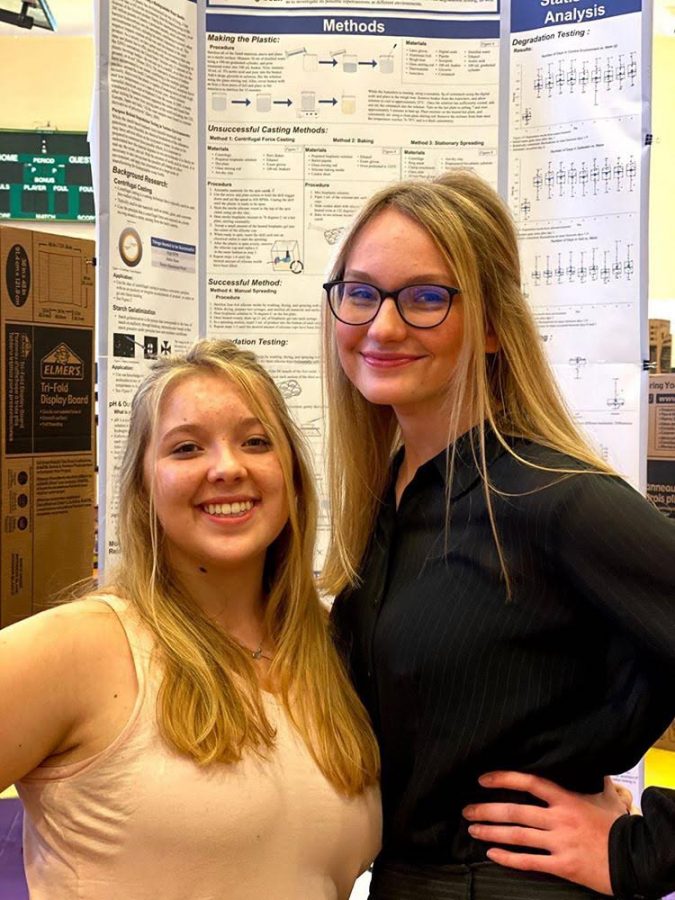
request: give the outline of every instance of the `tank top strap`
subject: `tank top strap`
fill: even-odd
[[[151,673],[151,665],[154,653],[154,641],[151,633],[143,624],[129,602],[117,596],[108,594],[102,594],[91,598],[105,603],[115,612],[124,630],[133,660],[138,686],[138,691],[141,698],[145,693],[147,683]]]

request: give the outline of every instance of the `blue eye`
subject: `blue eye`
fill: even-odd
[[[448,304],[449,298],[448,291],[443,287],[431,285],[415,285],[405,288],[401,293],[400,298],[402,302],[409,306],[425,309],[436,309],[440,307],[444,307]]]
[[[367,305],[379,303],[379,292],[373,286],[363,283],[349,282],[344,284],[344,290],[342,296],[342,302],[347,302],[360,305]]]

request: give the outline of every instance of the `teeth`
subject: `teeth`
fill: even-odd
[[[203,507],[207,513],[211,515],[228,516],[235,516],[240,515],[252,509],[254,505],[252,501],[237,502],[218,504],[204,504]]]

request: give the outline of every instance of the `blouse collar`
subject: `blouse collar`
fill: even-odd
[[[447,486],[448,466],[453,449],[455,450],[450,499],[456,500],[472,489],[481,478],[480,457],[480,426],[475,426],[417,469],[412,483],[423,477],[436,476],[440,477],[442,484]],[[506,450],[489,424],[485,422],[485,461],[488,469]],[[394,460],[392,484],[395,483],[397,473],[403,458],[403,448],[399,448]],[[506,441],[513,442],[512,438],[506,437]]]

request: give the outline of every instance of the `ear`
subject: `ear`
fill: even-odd
[[[496,353],[500,348],[499,340],[490,322],[488,321],[486,330],[485,349],[486,354]]]

